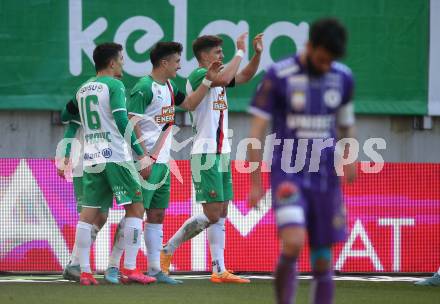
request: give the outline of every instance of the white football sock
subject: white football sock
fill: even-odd
[[[440,276],[440,266],[437,272]]]
[[[173,254],[178,247],[184,242],[196,236],[205,229],[209,226],[209,220],[205,214],[199,214],[192,217],[185,221],[179,229],[172,237],[168,242],[163,251],[168,254]]]
[[[85,222],[79,221],[77,225],[75,241],[77,246],[77,251],[79,259],[80,264],[81,272],[91,273],[90,262],[90,249],[92,241],[91,240],[91,233],[92,225]]]
[[[141,243],[142,225],[142,219],[134,217],[128,217],[125,219],[124,236],[125,252],[124,267],[125,269],[132,270],[136,268],[136,260]]]
[[[75,241],[71,256],[69,265],[74,266],[79,265],[80,262],[79,261],[78,251],[76,239],[75,240]]]
[[[120,260],[124,251],[125,246],[124,241],[124,233],[125,221],[125,217],[123,217],[119,223],[117,228],[111,253],[109,259],[109,263],[108,267],[114,267],[119,269],[120,265]]]
[[[218,222],[209,226],[207,230],[207,234],[209,243],[212,262],[212,269],[214,273],[222,273],[226,270],[224,260],[225,236],[225,218],[220,218]]]
[[[160,253],[162,249],[163,233],[163,224],[158,224],[146,223],[144,230],[144,236],[145,244],[147,249],[148,263],[148,275],[155,275],[161,271],[160,264]]]
[[[75,266],[80,264],[79,259],[78,252],[77,248],[76,241],[75,241],[71,256],[69,265],[70,264],[71,266]],[[98,233],[100,229],[95,225],[92,225],[91,233],[92,245],[96,239]]]
[[[92,226],[91,232],[92,244],[96,241],[97,235],[100,230],[99,227],[94,224]]]

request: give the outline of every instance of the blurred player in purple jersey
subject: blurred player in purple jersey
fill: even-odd
[[[345,28],[336,19],[322,19],[312,24],[304,51],[273,64],[266,74],[249,110],[253,116],[250,137],[262,140],[271,121],[272,131],[276,136],[271,164],[271,186],[273,193],[273,205],[282,245],[282,250],[275,273],[275,292],[278,303],[291,303],[295,297],[296,261],[304,244],[307,231],[311,252],[311,265],[313,276],[311,304],[333,303],[334,289],[331,249],[333,244],[345,240],[346,235],[345,214],[342,199],[339,175],[344,175],[349,183],[355,180],[357,166],[353,163],[343,166],[342,170],[337,170],[338,160],[349,157],[349,145],[344,146],[343,152],[337,154],[336,143],[339,138],[354,138],[354,117],[352,100],[353,88],[353,81],[350,69],[336,60],[344,56],[346,47],[347,35]],[[261,184],[261,169],[257,169],[252,175],[249,205],[254,208],[265,193]],[[261,150],[249,150],[249,162],[261,162]]]

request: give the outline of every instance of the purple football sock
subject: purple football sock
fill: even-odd
[[[333,304],[334,291],[333,272],[332,270],[328,270],[327,272],[321,273],[314,272],[313,275],[314,276],[312,284],[312,290],[311,294],[314,298],[312,304]]]
[[[282,254],[279,258],[278,264],[275,273],[275,278],[274,282],[275,286],[276,299],[278,304],[290,304],[295,295],[296,279],[296,257],[289,257]]]

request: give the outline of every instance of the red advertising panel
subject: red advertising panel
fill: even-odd
[[[360,173],[355,184],[344,186],[344,199],[346,204],[348,220],[348,238],[346,242],[338,245],[334,251],[335,269],[347,272],[431,272],[438,268],[440,261],[440,164],[409,164],[387,163],[379,174]],[[42,159],[0,159],[0,271],[60,271],[67,262],[73,247],[76,223],[78,219],[72,183],[59,178],[53,161]],[[227,268],[236,271],[272,271],[279,253],[275,222],[270,205],[271,195],[268,186],[268,176],[265,176],[265,186],[268,191],[258,210],[249,210],[246,205],[249,186],[249,174],[239,173],[235,167],[233,172],[234,200],[230,203],[228,219],[226,225],[226,248],[225,257]],[[172,179],[171,200],[164,225],[164,241],[168,239],[188,217],[201,211],[201,207],[195,202],[188,161],[177,161]],[[175,254],[172,268],[177,271],[210,271],[210,261],[209,246],[204,232],[180,247]],[[106,268],[116,226],[124,213],[122,209],[115,208],[110,211],[108,222],[100,232],[94,246],[92,257],[92,267],[101,271]],[[306,247],[300,258],[300,271],[309,271],[308,251]],[[145,245],[137,258],[141,268],[146,268]]]

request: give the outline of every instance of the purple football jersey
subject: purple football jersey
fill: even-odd
[[[341,63],[334,62],[329,72],[319,77],[311,77],[300,61],[298,56],[291,56],[272,65],[266,74],[253,100],[249,111],[253,114],[272,120],[272,132],[275,133],[277,139],[281,139],[281,144],[274,146],[271,168],[272,184],[277,184],[281,181],[287,179],[292,180],[301,187],[312,189],[323,192],[339,186],[339,180],[334,165],[335,145],[337,141],[336,135],[337,117],[338,110],[351,101],[353,86],[353,80],[350,69]]]

